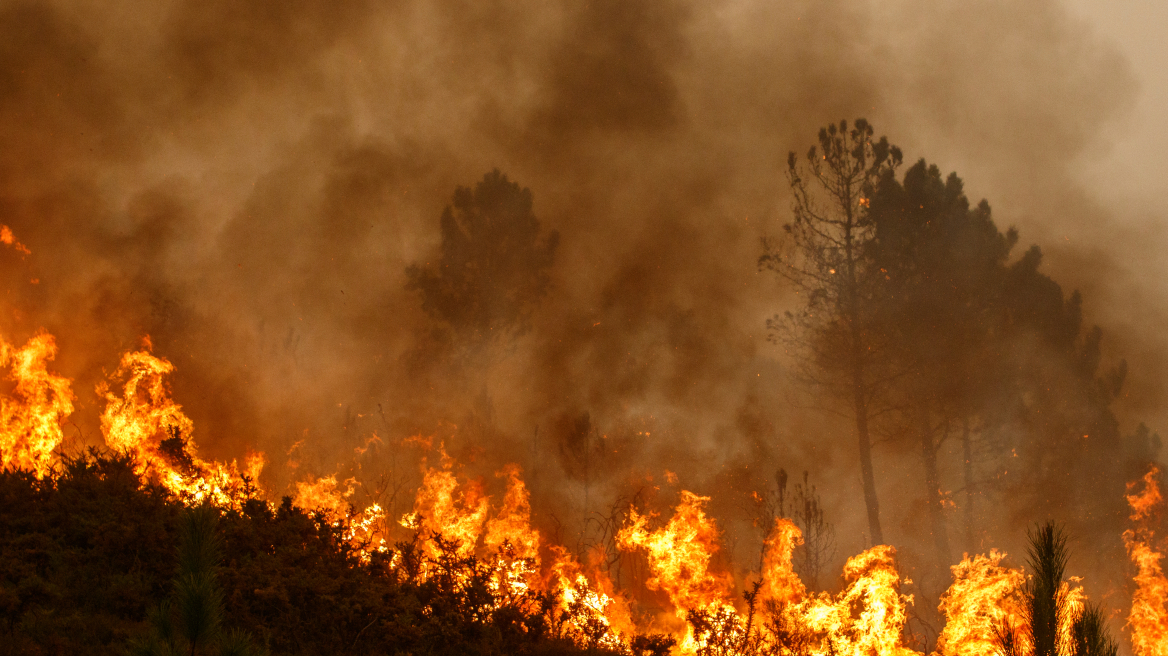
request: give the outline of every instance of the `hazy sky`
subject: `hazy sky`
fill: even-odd
[[[1168,174],[1168,123],[1164,120],[1168,105],[1168,3],[1152,0],[1114,0],[1107,2],[1092,0],[1064,0],[1067,6],[1090,22],[1101,36],[1117,45],[1132,65],[1141,85],[1136,105],[1127,118],[1118,122],[1113,128],[1114,141],[1105,152],[1100,152],[1098,158],[1084,163],[1085,172],[1104,175],[1108,185],[1100,188],[1100,193],[1112,201],[1130,195],[1149,203],[1162,196]]]
[[[1097,39],[1117,48],[1126,59],[1139,85],[1133,106],[1105,127],[1096,146],[1082,154],[1074,167],[1088,192],[1110,209],[1110,223],[1078,228],[1080,242],[1094,240],[1099,251],[1118,231],[1124,254],[1110,263],[1129,275],[1110,277],[1111,289],[1099,290],[1108,297],[1108,328],[1114,332],[1124,320],[1132,333],[1155,334],[1151,327],[1168,323],[1168,258],[1163,257],[1168,247],[1168,213],[1162,204],[1168,175],[1168,40],[1168,3],[1151,0],[1063,0],[1065,7],[1086,21]],[[1116,354],[1133,362],[1133,382],[1161,377],[1160,367],[1141,355],[1164,347],[1167,338],[1162,337],[1156,344],[1115,344]],[[1149,412],[1146,405],[1136,411],[1162,430],[1164,413]],[[1060,255],[1057,240],[1048,240],[1042,245],[1056,263]],[[1084,250],[1073,247],[1072,259],[1082,261]],[[1152,380],[1146,380],[1150,387],[1160,387]]]

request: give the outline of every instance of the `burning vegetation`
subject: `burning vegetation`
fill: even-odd
[[[1138,656],[1162,656],[1168,653],[1168,582],[1161,567],[1162,553],[1155,548],[1155,536],[1151,528],[1163,509],[1163,500],[1159,484],[1160,469],[1153,467],[1141,481],[1130,483],[1127,499],[1132,511],[1131,520],[1136,526],[1124,532],[1123,540],[1131,559],[1138,569],[1135,579],[1136,588],[1128,618],[1133,649]],[[1141,483],[1144,489],[1138,490]]]
[[[353,460],[321,476],[300,467],[301,440],[277,477],[258,448],[239,460],[216,460],[195,443],[195,423],[173,396],[174,366],[145,339],[96,385],[101,444],[65,440],[77,399],[71,380],[50,370],[58,351],[54,337],[41,330],[20,349],[0,340],[0,361],[11,384],[0,400],[0,539],[5,552],[0,598],[10,653],[262,653],[601,653],[648,656],[1117,656],[1118,590],[1089,600],[1089,580],[1068,574],[1067,534],[1054,522],[1034,526],[1024,567],[975,531],[975,491],[1002,490],[1020,446],[1038,484],[1065,485],[1061,458],[1097,456],[1122,444],[1110,405],[1120,392],[1127,365],[1100,370],[1100,330],[1081,332],[1080,302],[1040,272],[1037,250],[1011,261],[1016,231],[998,232],[986,203],[971,208],[959,179],[921,161],[897,178],[903,155],[864,120],[830,125],[806,157],[787,160],[795,214],[782,239],[764,240],[759,268],[776,272],[796,290],[795,308],[769,320],[770,337],[794,360],[799,385],[848,418],[857,454],[865,539],[836,573],[836,535],[808,472],[789,496],[786,471],[777,471],[774,489],[735,489],[762,533],[745,566],[712,509],[719,498],[694,492],[672,471],[637,472],[605,514],[594,499],[613,490],[612,462],[658,431],[650,412],[621,434],[600,432],[589,413],[562,412],[557,421],[558,479],[540,485],[580,487],[582,528],[568,528],[533,494],[519,461],[540,466],[538,427],[527,459],[486,452],[506,439],[495,421],[490,372],[509,366],[549,289],[560,236],[534,218],[532,194],[496,170],[471,189],[459,188],[442,218],[438,256],[406,268],[406,286],[431,322],[417,355],[430,382],[442,372],[480,390],[471,420],[442,434],[399,436],[378,405],[383,434],[362,435]],[[1168,656],[1168,586],[1155,533],[1162,508],[1158,467],[1129,486],[1130,524],[1121,535],[1135,570],[1124,631],[1135,656]],[[928,527],[927,549],[898,549],[886,535],[874,448],[882,442],[919,454],[923,485],[917,522]],[[948,527],[957,504],[942,475],[942,448],[960,444],[966,552],[954,559]],[[1145,428],[1126,462],[1102,465],[1096,479],[1107,484],[1122,467],[1147,466],[1158,444]],[[362,455],[387,452],[390,466],[365,472]],[[5,226],[0,242],[31,255]],[[447,452],[446,438],[463,441],[459,459]],[[110,564],[105,574],[77,563],[89,559]],[[69,633],[70,627],[96,622],[108,629]],[[102,586],[78,588],[82,576],[97,576]]]
[[[297,484],[295,496],[269,502],[256,482],[264,459],[255,455],[246,469],[199,458],[192,438],[193,425],[169,395],[166,379],[174,367],[146,351],[129,352],[111,377],[120,393],[103,384],[102,428],[113,455],[60,456],[61,424],[71,410],[69,382],[46,371],[54,340],[42,333],[21,350],[6,350],[15,391],[5,399],[4,493],[9,500],[6,537],[14,546],[13,516],[83,484],[105,490],[114,484],[144,500],[166,522],[178,517],[181,568],[173,595],[159,613],[185,613],[183,604],[208,603],[215,620],[202,629],[161,627],[135,644],[147,654],[182,644],[195,651],[214,640],[251,654],[261,638],[274,648],[288,644],[252,615],[264,595],[291,593],[274,589],[236,590],[225,598],[218,577],[238,585],[237,574],[219,565],[226,552],[233,562],[294,546],[277,541],[243,544],[241,534],[275,522],[297,522],[318,540],[326,558],[356,576],[369,577],[362,585],[419,595],[413,622],[452,612],[459,622],[513,634],[492,646],[527,651],[539,644],[623,654],[767,654],[801,656],[907,656],[924,653],[905,625],[915,602],[899,572],[896,548],[880,544],[846,560],[841,589],[836,593],[810,591],[794,570],[794,552],[803,542],[801,530],[789,519],[778,517],[767,534],[758,577],[747,583],[716,563],[723,535],[704,508],[710,499],[682,489],[668,520],[631,508],[614,541],[619,551],[643,555],[649,572],[645,587],[665,594],[657,610],[636,607],[601,566],[583,564],[532,526],[529,494],[517,464],[499,470],[505,491],[497,501],[485,493],[479,481],[460,479],[455,462],[437,447],[438,466],[426,465],[412,507],[395,530],[381,505],[353,506],[354,480],[339,483],[335,475]],[[937,656],[1115,656],[1104,612],[1088,603],[1078,578],[1066,578],[1066,538],[1051,524],[1032,533],[1029,570],[1002,565],[1007,555],[995,550],[962,558],[938,607],[946,621],[934,644]],[[1136,656],[1164,655],[1168,613],[1168,587],[1148,522],[1162,510],[1157,468],[1129,487],[1133,527],[1122,536],[1137,570],[1128,624]],[[395,643],[393,626],[404,617],[373,615],[352,640],[355,647],[371,627],[364,650]],[[23,606],[36,607],[18,590],[9,593],[9,634],[36,635]],[[214,541],[214,556],[201,565],[187,563],[192,540]],[[248,633],[227,633],[226,625],[240,617],[255,620]],[[216,521],[231,525],[224,552]]]

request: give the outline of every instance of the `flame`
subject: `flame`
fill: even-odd
[[[1074,625],[1079,619],[1084,611],[1087,598],[1082,586],[1071,587],[1071,583],[1081,582],[1081,577],[1070,577],[1069,581],[1062,582],[1058,593],[1063,600],[1062,612],[1058,619],[1058,643],[1056,647],[1059,654],[1074,654],[1073,631]]]
[[[1127,500],[1132,510],[1131,519],[1138,527],[1123,532],[1123,539],[1130,558],[1138,568],[1134,579],[1136,586],[1128,619],[1133,649],[1136,656],[1168,656],[1168,583],[1161,566],[1162,554],[1153,548],[1154,535],[1149,525],[1149,520],[1160,511],[1163,501],[1158,482],[1159,469],[1154,465],[1142,479],[1144,486],[1142,492],[1132,493],[1138,483],[1129,483]]]
[[[360,561],[368,563],[373,554],[388,552],[385,526],[386,512],[377,502],[357,511],[349,499],[353,496],[357,482],[355,478],[346,479],[341,487],[335,474],[310,481],[297,482],[292,504],[316,513],[335,527],[345,527],[341,538],[350,544]]]
[[[354,547],[360,560],[368,564],[373,553],[385,553],[389,551],[385,531],[386,512],[379,503],[373,503],[349,518],[346,532],[342,537]]]
[[[442,454],[442,467],[427,468],[415,498],[414,510],[402,518],[402,524],[418,531],[423,538],[421,549],[432,560],[440,557],[440,550],[433,537],[453,544],[455,557],[470,557],[481,549],[486,554],[491,571],[490,585],[500,604],[522,598],[527,592],[541,588],[556,592],[554,613],[562,619],[561,636],[582,645],[592,644],[617,649],[623,645],[622,636],[632,636],[633,624],[626,600],[614,592],[612,584],[605,576],[595,575],[590,579],[571,555],[557,544],[550,547],[554,560],[545,577],[540,576],[541,535],[530,524],[530,496],[517,465],[507,465],[495,475],[507,479],[506,491],[498,511],[488,520],[490,501],[477,482],[459,483],[449,458]],[[431,575],[430,567],[423,563],[422,577]]]
[[[735,610],[728,600],[732,597],[733,581],[729,576],[710,571],[710,561],[719,549],[720,534],[712,520],[706,516],[704,509],[710,498],[683,490],[672,517],[666,525],[654,531],[646,529],[650,518],[630,509],[628,524],[618,532],[616,539],[618,546],[625,550],[644,549],[652,575],[646,583],[648,589],[665,591],[679,619],[685,620],[689,611],[700,611],[733,618]],[[688,625],[677,643],[681,653],[696,653],[704,644]]]
[[[483,495],[480,485],[472,482],[460,487],[451,467],[451,461],[444,456],[442,468],[430,468],[426,470],[422,484],[415,497],[414,512],[407,516],[403,522],[428,534],[456,543],[456,554],[460,557],[468,557],[474,553],[489,509],[489,499]],[[425,540],[425,547],[431,556],[437,556],[437,549],[431,540]]]
[[[490,550],[496,550],[506,543],[514,549],[516,557],[538,559],[540,536],[530,525],[530,495],[520,475],[520,468],[514,464],[509,464],[495,475],[507,478],[507,487],[502,506],[494,518],[487,522],[484,543]]]
[[[206,461],[199,457],[197,446],[193,438],[194,425],[171,396],[165,378],[175,369],[171,363],[146,351],[134,351],[124,354],[118,368],[111,377],[111,382],[120,382],[120,394],[113,391],[109,382],[98,386],[98,393],[106,398],[107,405],[101,417],[101,425],[107,445],[114,449],[131,455],[136,461],[139,474],[156,478],[162,485],[181,498],[195,503],[210,500],[219,505],[234,506],[250,491],[243,489],[244,482],[236,462],[228,464]],[[262,454],[251,454],[244,466],[254,492],[259,491],[255,484],[264,462]]]
[[[1004,567],[1000,564],[1007,554],[992,549],[988,555],[964,556],[960,563],[951,567],[954,581],[940,600],[939,608],[944,614],[947,621],[937,640],[937,652],[943,656],[997,656],[998,650],[994,642],[996,628],[1005,623],[1018,627],[1023,622],[1025,606],[1023,591],[1026,579],[1024,570]],[[1023,654],[1030,650],[1024,645]]]
[[[827,593],[809,594],[792,567],[792,553],[802,542],[801,531],[790,520],[778,519],[767,539],[763,562],[761,596],[768,608],[779,615],[779,623],[804,633],[807,654],[815,656],[835,655],[840,656],[910,656],[918,653],[902,645],[902,635],[909,605],[913,603],[913,597],[899,592],[900,579],[895,559],[895,549],[887,545],[879,545],[849,559],[844,568],[846,587],[835,597]],[[774,623],[762,639],[773,647],[773,653],[790,653],[792,647],[783,636],[775,635]]]
[[[1128,494],[1124,496],[1132,510],[1130,518],[1133,522],[1142,522],[1151,518],[1154,514],[1158,513],[1163,503],[1163,498],[1158,484],[1159,468],[1153,465],[1142,479],[1144,486],[1143,492],[1137,493],[1131,493],[1138,483],[1128,483]]]
[[[0,337],[0,366],[11,368],[7,378],[15,383],[11,396],[0,397],[0,467],[29,469],[42,478],[49,473],[54,462],[53,450],[63,441],[61,424],[73,410],[73,395],[69,380],[48,372],[47,363],[55,358],[58,349],[52,335],[41,333],[31,338],[22,348],[16,349]]]
[[[650,518],[630,509],[629,524],[618,532],[617,543],[624,550],[643,549],[646,553],[653,576],[646,582],[649,589],[665,591],[683,619],[685,609],[704,609],[714,606],[724,606],[734,586],[728,576],[716,574],[710,571],[710,560],[719,549],[719,532],[711,519],[706,516],[704,508],[709,499],[683,490],[673,516],[665,526],[653,531],[646,529]]]
[[[16,240],[14,235],[10,228],[6,225],[0,225],[0,243],[10,246],[15,250],[26,255],[31,254],[31,252],[27,246]]]
[[[796,547],[803,544],[802,532],[790,519],[776,518],[775,524],[765,542],[765,549],[762,568],[763,587],[761,591],[763,599],[784,603],[796,602],[806,596],[806,588],[798,576],[793,570],[793,552]]]
[[[354,494],[355,479],[351,478],[344,482],[345,486],[343,490],[339,487],[336,475],[330,475],[311,482],[297,482],[293,503],[297,506],[319,512],[334,521],[347,516],[350,505],[347,499]]]
[[[1137,588],[1133,595],[1132,605],[1128,620],[1134,653],[1138,656],[1165,656],[1168,652],[1168,582],[1161,568],[1162,555],[1144,543],[1134,540],[1127,540],[1128,554],[1139,569],[1135,579]]]
[[[193,431],[193,423],[171,399],[164,378],[175,370],[172,364],[145,351],[126,352],[113,378],[124,378],[121,397],[110,391],[108,384],[103,384],[98,391],[107,401],[107,406],[101,418],[101,424],[108,446],[130,453],[145,467],[173,468],[159,450],[163,440],[176,438],[186,440]]]
[[[507,465],[495,475],[506,480],[506,490],[495,514],[478,481],[460,482],[444,453],[441,466],[426,468],[411,512],[402,522],[419,531],[423,552],[435,561],[441,554],[441,540],[461,559],[487,554],[475,562],[490,569],[492,591],[500,598],[548,599],[557,631],[579,644],[626,652],[637,629],[628,601],[599,566],[587,572],[564,547],[546,546],[531,522],[530,496],[517,465]],[[762,610],[801,632],[802,652],[810,656],[920,656],[902,642],[911,595],[901,594],[895,548],[881,544],[849,559],[844,568],[845,588],[838,594],[810,593],[793,569],[793,551],[803,543],[800,529],[788,519],[777,519],[766,540],[758,596]],[[242,471],[234,460],[228,464],[201,459],[193,435],[194,425],[172,398],[166,380],[175,369],[169,361],[142,350],[126,353],[111,378],[97,390],[108,401],[100,420],[107,445],[134,457],[139,474],[155,479],[187,503],[209,502],[230,507],[263,492],[254,486],[266,463],[263,454],[249,453]],[[723,631],[736,644],[770,649],[764,653],[786,653],[780,624],[752,623],[734,605],[734,577],[713,568],[721,534],[705,510],[710,498],[683,491],[668,523],[650,531],[652,516],[630,508],[628,522],[614,537],[619,550],[644,552],[650,570],[646,587],[663,592],[673,609],[665,615],[683,654],[708,651],[711,630]],[[43,477],[52,472],[56,449],[63,440],[61,424],[74,410],[70,381],[47,371],[57,351],[53,336],[41,332],[18,350],[0,338],[0,361],[15,384],[10,395],[0,397],[0,466],[26,468]],[[965,556],[952,570],[954,580],[938,606],[948,619],[937,641],[937,656],[994,656],[994,627],[1024,622],[1024,571],[1001,565],[1006,555],[992,549],[988,555]],[[1137,566],[1136,589],[1128,621],[1135,656],[1168,656],[1168,584],[1150,525],[1164,504],[1155,467],[1138,483],[1129,484],[1127,499],[1137,526],[1122,535],[1129,554]],[[294,502],[345,528],[343,536],[366,563],[374,552],[386,552],[385,510],[376,502],[357,512],[350,501],[358,482],[333,475],[297,483]],[[1076,578],[1059,587],[1065,608],[1059,619],[1059,654],[1070,654],[1072,625],[1083,612],[1085,596]],[[709,617],[708,628],[695,634],[694,611]],[[552,555],[551,566],[541,569],[541,551]],[[550,596],[529,596],[533,590]]]
[[[920,655],[902,644],[902,635],[909,605],[913,603],[913,596],[900,594],[900,579],[895,559],[895,549],[887,545],[879,545],[849,559],[844,568],[846,587],[835,597],[827,593],[809,594],[793,568],[792,551],[803,542],[801,532],[790,520],[778,518],[767,540],[764,555],[760,593],[766,607],[779,616],[778,625],[784,625],[804,634],[805,653],[816,656],[870,656],[874,654],[893,656]],[[794,653],[786,638],[774,633],[776,624],[772,622],[759,639],[772,648],[768,653]]]
[[[901,644],[907,609],[913,602],[912,595],[902,595],[899,590],[899,574],[895,560],[896,549],[888,545],[878,545],[849,559],[845,565],[844,574],[847,585],[835,601],[829,604],[827,594],[809,601],[805,614],[810,628],[827,633],[828,653],[851,656],[865,656],[869,654],[893,656],[908,655],[917,653]]]
[[[818,656],[830,654],[841,656],[910,656],[918,653],[902,645],[902,634],[912,596],[900,594],[894,547],[879,545],[849,559],[844,568],[846,587],[836,598],[826,593],[810,595],[792,567],[792,550],[802,542],[801,530],[788,520],[778,519],[768,539],[763,564],[762,600],[792,624],[809,633],[809,653]],[[629,524],[618,533],[617,540],[622,549],[645,549],[653,576],[647,583],[648,587],[665,591],[680,618],[694,610],[705,612],[735,641],[746,641],[747,623],[729,601],[732,582],[729,577],[710,572],[710,562],[718,547],[718,531],[703,510],[709,499],[684,491],[672,517],[665,527],[650,532],[646,527],[649,518],[631,510]],[[682,653],[695,653],[704,648],[704,636],[695,636],[691,625],[677,642]],[[770,640],[781,653],[780,636],[768,635],[757,639]]]
[[[489,553],[495,560],[494,576],[491,582],[493,590],[504,592],[507,598],[513,598],[526,592],[538,578],[540,535],[530,526],[530,495],[521,477],[519,465],[509,464],[495,475],[507,478],[507,486],[502,505],[495,517],[488,521],[483,542]]]
[[[627,600],[615,593],[608,577],[598,572],[591,581],[574,557],[560,545],[552,545],[551,550],[554,557],[550,572],[551,584],[558,592],[556,609],[560,616],[569,618],[562,630],[563,636],[580,645],[594,644],[621,652],[625,640],[636,632]]]

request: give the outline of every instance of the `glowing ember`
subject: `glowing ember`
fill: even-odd
[[[10,369],[8,378],[16,383],[10,396],[0,396],[0,467],[29,469],[41,477],[48,474],[54,462],[53,450],[63,441],[61,424],[73,410],[73,397],[69,380],[48,372],[46,363],[54,359],[57,349],[53,336],[41,332],[18,349],[0,339],[0,365]]]
[[[1129,483],[1127,500],[1132,510],[1131,520],[1138,523],[1136,528],[1125,531],[1123,537],[1128,553],[1138,570],[1134,580],[1137,588],[1133,595],[1131,610],[1128,619],[1133,649],[1136,656],[1168,656],[1168,583],[1161,566],[1162,554],[1152,548],[1154,535],[1147,521],[1158,513],[1162,505],[1162,497],[1158,483],[1159,469],[1154,466],[1143,478],[1143,492],[1134,493],[1138,483]]]
[[[17,241],[11,229],[6,225],[0,225],[0,243],[2,243],[13,248],[13,249],[26,255],[31,254],[31,251],[23,244]]]

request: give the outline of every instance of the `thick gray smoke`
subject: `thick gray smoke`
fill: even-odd
[[[1095,235],[1115,220],[1072,175],[1076,159],[1103,146],[1104,129],[1131,105],[1137,89],[1125,61],[1053,1],[799,0],[672,0],[363,2],[188,0],[113,3],[72,0],[0,4],[0,217],[32,253],[0,252],[5,298],[0,327],[9,341],[21,341],[41,326],[59,337],[59,371],[75,379],[79,402],[75,432],[80,443],[100,443],[95,386],[144,335],[177,367],[173,391],[197,424],[196,438],[207,456],[238,457],[249,447],[271,454],[266,485],[280,492],[294,479],[355,467],[355,451],[375,430],[385,445],[414,434],[444,436],[452,453],[486,471],[509,460],[526,466],[543,512],[580,513],[584,487],[599,509],[620,494],[661,485],[665,469],[679,473],[679,486],[719,496],[712,506],[748,560],[756,547],[740,506],[745,492],[770,480],[776,467],[811,471],[837,527],[841,557],[865,547],[858,476],[848,424],[810,408],[792,387],[782,349],[766,342],[765,318],[792,303],[780,280],[757,271],[760,236],[777,233],[790,212],[783,165],[789,149],[804,153],[821,124],[864,116],[913,160],[922,156],[962,175],[972,198],[988,197],[1000,227],[1019,226],[1024,247],[1036,241],[1060,254],[1045,269],[1066,287],[1085,290],[1088,318],[1136,352],[1125,428],[1160,411],[1160,390],[1143,364],[1166,359],[1115,293],[1131,286],[1118,255],[1130,244],[1121,237],[1079,249],[1063,235]],[[439,216],[457,185],[470,186],[496,167],[533,192],[538,219],[562,236],[550,288],[528,331],[484,372],[441,358],[417,294],[405,290],[405,268],[436,255]],[[876,454],[888,535],[899,545],[924,541],[917,460],[889,446]],[[1014,507],[998,516],[983,519],[1004,532],[999,545],[1014,548],[1029,517]],[[959,464],[943,465],[955,481]]]

